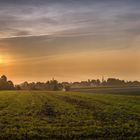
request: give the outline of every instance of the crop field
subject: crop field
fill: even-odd
[[[36,91],[0,91],[0,139],[4,140],[5,139],[15,140],[18,139],[28,140],[32,139],[36,140],[45,139],[64,139],[68,140],[75,139],[83,140],[88,139],[127,139],[134,140],[140,138],[140,96],[129,95],[125,95],[105,94],[95,94],[75,92],[58,92]]]
[[[113,94],[128,95],[138,95],[139,97],[140,93],[140,87],[127,87],[121,86],[123,87],[99,87],[85,88],[75,88],[71,89],[71,91],[90,93],[108,93]]]

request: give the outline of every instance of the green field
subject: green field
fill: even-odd
[[[66,139],[66,140],[73,139],[78,139],[82,140],[89,139],[129,139],[131,140],[140,138],[140,96],[123,95],[105,94],[98,94],[66,92],[56,92],[34,91],[1,91],[0,94],[0,139],[8,139],[12,140],[21,139]]]

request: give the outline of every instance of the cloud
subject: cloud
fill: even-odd
[[[104,1],[94,0],[0,0],[0,49],[1,55],[5,56],[5,59],[9,60],[12,62],[7,64],[6,70],[11,71],[11,76],[13,72],[18,78],[22,75],[24,77],[33,75],[33,77],[37,76],[43,79],[44,77],[49,75],[52,76],[56,73],[59,77],[75,76],[79,74],[79,77],[85,74],[85,77],[90,76],[96,68],[95,74],[102,75],[105,66],[108,65],[105,75],[112,72],[116,73],[118,72],[122,76],[126,74],[126,68],[129,69],[129,67],[135,68],[131,73],[131,68],[128,72],[128,75],[134,75],[138,77],[139,73],[135,71],[140,64],[134,62],[139,59],[139,48],[140,20],[139,21],[140,13],[140,2],[135,0],[108,0]],[[3,70],[2,72],[7,72]]]
[[[24,3],[22,0],[16,1],[12,1],[2,1],[0,2],[6,5],[0,8],[0,28],[1,32],[0,37],[1,39],[6,38],[15,38],[15,42],[20,45],[20,48],[23,47],[22,42],[26,43],[27,46],[37,46],[39,43],[43,46],[48,46],[46,42],[44,44],[44,38],[49,36],[57,42],[61,42],[59,46],[63,45],[63,46],[67,47],[70,41],[75,40],[73,44],[80,45],[82,41],[84,45],[88,41],[93,48],[102,48],[111,47],[116,49],[118,44],[118,48],[129,46],[130,42],[130,38],[135,38],[140,32],[139,28],[140,22],[139,17],[140,9],[134,9],[140,3],[132,4],[132,0],[122,1],[115,1],[107,0],[106,2],[94,0],[94,1],[89,0],[85,2],[84,0],[80,1],[80,0],[75,1],[71,0],[61,1],[56,0],[54,1],[37,1],[33,0],[29,2],[25,0]],[[38,35],[38,42],[34,40]],[[105,45],[102,47],[101,39]],[[28,41],[27,37],[29,37],[31,41]],[[9,42],[13,44],[14,40]],[[36,42],[36,44],[31,42]],[[28,5],[27,3],[31,3]],[[18,38],[21,37],[21,39]]]

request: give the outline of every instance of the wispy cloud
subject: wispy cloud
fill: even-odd
[[[47,1],[43,3],[43,1],[38,2],[33,0],[29,2],[31,4],[27,5],[27,1],[23,4],[22,0],[18,1],[12,1],[14,2],[8,1],[0,1],[5,4],[0,7],[0,38],[26,37],[37,36],[50,35],[54,35],[58,34],[62,35],[62,33],[66,34],[70,36],[72,35],[81,36],[94,35],[108,36],[112,36],[116,35],[121,37],[126,35],[126,36],[130,35],[134,36],[134,35],[139,33],[139,29],[140,21],[139,16],[140,10],[133,8],[137,7],[137,3],[134,5],[130,5],[132,0],[128,0],[128,5],[124,2],[120,1],[116,2],[115,1],[103,2],[92,1],[88,0],[84,6],[84,1],[64,1],[58,2],[57,0],[52,2],[51,1]]]
[[[138,6],[140,3],[138,2],[133,3],[132,0],[121,1],[107,0],[106,2],[94,0],[96,1],[89,0],[85,2],[84,0],[80,1],[81,0],[73,1],[75,0],[57,1],[59,0],[51,1],[38,1],[34,0],[30,1],[12,1],[0,1],[0,43],[6,44],[5,46],[11,50],[13,50],[21,55],[21,51],[25,52],[27,47],[30,50],[34,49],[33,53],[34,55],[39,52],[40,55],[47,55],[46,49],[53,53],[59,51],[63,52],[64,50],[69,51],[74,49],[82,51],[83,50],[89,49],[91,50],[96,48],[103,49],[118,49],[123,48],[134,47],[132,43],[135,39],[140,33],[140,18],[139,20],[140,12]],[[40,47],[46,51],[39,51]],[[32,53],[32,51],[28,51],[26,55]]]
[[[28,78],[32,75],[33,77],[37,76],[41,79],[44,79],[44,75],[53,77],[55,74],[67,78],[68,74],[71,77],[76,75],[91,76],[93,73],[101,75],[105,70],[105,74],[109,74],[113,72],[123,76],[126,74],[126,69],[129,69],[127,76],[134,75],[133,78],[139,76],[139,67],[138,60],[136,64],[135,61],[139,59],[140,41],[139,43],[140,27],[140,1],[136,0],[95,0],[0,0],[0,55],[8,62],[6,66],[1,69],[1,73],[9,74],[11,68],[11,75],[17,76],[19,78],[22,74],[23,78]]]

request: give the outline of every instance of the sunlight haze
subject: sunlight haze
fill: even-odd
[[[54,77],[60,81],[77,81],[95,78],[101,78],[102,76],[109,77],[116,77],[127,80],[140,80],[140,17],[140,2],[135,0],[118,1],[112,0],[101,1],[93,0],[87,0],[86,2],[83,0],[72,1],[67,0],[63,1],[53,0],[55,1],[45,0],[47,1],[40,0],[38,1],[34,0],[30,1],[24,0],[15,1],[5,0],[7,1],[2,0],[0,3],[0,73],[6,75],[12,79],[17,83],[25,81],[46,81]]]

